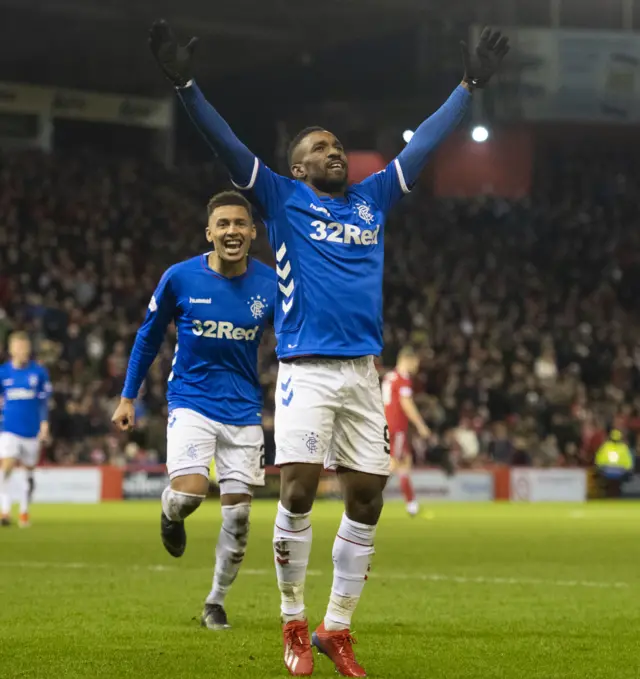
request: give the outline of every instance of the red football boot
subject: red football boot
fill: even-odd
[[[306,620],[302,621],[295,620],[287,623],[283,627],[284,659],[284,663],[289,672],[293,676],[310,676],[313,672],[313,656],[309,636],[308,622]]]
[[[357,662],[355,658],[352,646],[356,643],[349,630],[345,629],[336,631],[327,631],[322,622],[313,634],[312,639],[313,645],[322,653],[330,658],[335,665],[337,672],[343,676],[350,677],[367,677],[366,672]]]

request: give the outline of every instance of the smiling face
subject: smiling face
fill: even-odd
[[[252,242],[256,237],[256,229],[250,214],[243,205],[222,205],[216,207],[210,214],[206,231],[207,241],[213,244],[215,252],[220,259],[227,262],[239,262],[246,258]]]
[[[316,130],[303,137],[293,151],[291,172],[294,178],[309,184],[320,191],[331,194],[340,193],[346,190],[348,178],[348,162],[343,146],[333,134],[325,130]]]

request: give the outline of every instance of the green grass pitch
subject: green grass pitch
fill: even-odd
[[[433,679],[631,679],[640,677],[640,505],[628,503],[534,506],[500,504],[427,506],[420,518],[408,519],[399,503],[387,503],[378,533],[373,570],[354,620],[358,657],[371,677]],[[159,503],[123,503],[92,506],[35,506],[32,529],[0,528],[0,678],[92,679],[114,677],[142,679],[232,679],[285,677],[278,614],[278,597],[272,560],[271,537],[275,503],[256,502],[246,562],[226,605],[234,629],[216,634],[200,627],[197,619],[210,585],[213,551],[219,525],[217,502],[211,501],[187,522],[189,543],[184,558],[175,561],[164,552],[159,539]],[[331,547],[341,512],[339,503],[320,502],[313,512],[314,541],[307,588],[308,613],[313,627],[318,624],[326,606],[331,580]],[[328,659],[318,658],[315,677],[336,676]]]

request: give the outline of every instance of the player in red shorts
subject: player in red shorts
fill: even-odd
[[[405,346],[399,352],[395,369],[386,374],[383,380],[382,391],[386,417],[389,430],[390,450],[392,461],[392,471],[398,475],[407,510],[411,516],[415,516],[420,509],[416,500],[410,476],[412,461],[411,453],[408,446],[408,431],[410,422],[415,427],[419,436],[427,439],[430,435],[430,431],[419,412],[413,400],[413,392],[412,377],[418,372],[420,360],[411,346]]]

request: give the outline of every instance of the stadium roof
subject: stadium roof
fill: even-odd
[[[146,44],[146,30],[154,18],[165,17],[183,37],[198,35],[200,39],[199,77],[210,77],[250,69],[263,68],[266,64],[305,61],[314,50],[338,48],[343,43],[376,34],[393,32],[411,25],[409,14],[422,13],[416,0],[322,0],[232,0],[228,1],[176,0],[0,0],[3,20],[0,24],[0,79],[86,88],[153,92],[163,86],[154,74]]]
[[[548,26],[554,7],[562,26],[619,28],[624,7],[630,7],[635,21],[640,21],[640,0],[461,0],[0,0],[0,80],[24,81],[52,85],[147,94],[166,93],[166,86],[154,71],[146,44],[147,29],[154,18],[164,17],[172,23],[181,36],[199,35],[198,78],[203,81],[248,72],[262,81],[278,72],[320,59],[342,56],[357,44],[377,39],[378,63],[372,63],[373,70],[385,64],[386,55],[379,52],[399,50],[409,31],[418,34],[429,50],[423,58],[436,68],[442,68],[443,50],[451,46],[454,53],[467,25],[474,23]],[[384,36],[405,36],[394,42],[380,42]]]

